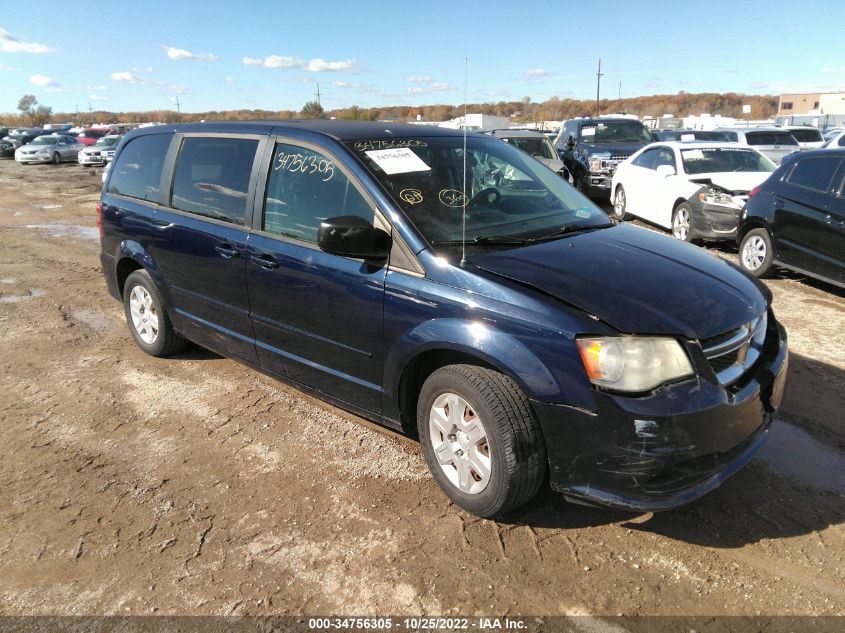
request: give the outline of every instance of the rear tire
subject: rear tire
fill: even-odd
[[[54,152],[52,158],[52,163],[55,164],[59,164],[61,161],[61,157],[59,153],[58,152]]]
[[[125,314],[129,329],[136,343],[146,353],[156,357],[165,357],[182,350],[188,342],[174,331],[160,293],[154,281],[146,270],[136,270],[127,277],[123,293]]]
[[[542,434],[524,393],[510,378],[496,371],[471,365],[450,365],[437,370],[430,375],[421,389],[417,410],[418,431],[425,459],[435,480],[450,500],[465,510],[482,517],[495,516],[524,504],[534,497],[545,479],[547,463],[546,448]]]
[[[772,271],[773,253],[771,239],[767,230],[763,228],[756,228],[743,235],[739,249],[739,263],[744,270],[758,278],[766,277]]]

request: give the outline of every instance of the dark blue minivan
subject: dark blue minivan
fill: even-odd
[[[261,370],[353,412],[418,437],[433,476],[452,502],[480,516],[492,516],[526,503],[546,483],[572,501],[639,510],[665,510],[697,499],[742,467],[762,445],[783,392],[787,361],[786,334],[772,313],[770,293],[751,275],[688,244],[627,224],[618,224],[543,164],[498,139],[427,126],[331,121],[289,121],[191,124],[145,128],[128,134],[119,147],[99,204],[103,269],[110,294],[123,302],[131,335],[143,350],[158,357],[173,354],[191,341]]]

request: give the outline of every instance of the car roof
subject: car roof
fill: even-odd
[[[534,138],[545,137],[546,135],[540,131],[520,129],[496,129],[488,131],[490,134],[498,138],[502,137],[517,138],[521,137],[530,138]]]
[[[339,141],[370,139],[382,139],[416,137],[438,137],[461,136],[465,133],[461,130],[427,125],[417,125],[402,123],[371,122],[311,119],[289,119],[279,120],[212,122],[164,125],[139,128],[126,135],[134,137],[147,134],[166,133],[197,133],[201,132],[261,134],[280,133],[287,129],[307,131],[324,135]],[[483,136],[468,131],[470,136]]]
[[[788,130],[782,127],[769,126],[745,127],[741,127],[720,127],[715,131],[738,132],[744,133],[763,132],[788,132]]]
[[[734,142],[720,141],[679,141],[668,140],[664,141],[658,141],[646,147],[663,146],[680,150],[699,149],[746,149],[750,146]]]

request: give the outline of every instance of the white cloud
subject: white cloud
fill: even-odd
[[[235,85],[237,82],[235,78],[230,76],[226,76],[228,77],[225,77],[225,82],[229,85]]]
[[[530,77],[545,77],[549,75],[548,71],[542,68],[530,68],[525,71],[525,76]]]
[[[296,68],[306,70],[310,72],[324,72],[333,71],[337,72],[354,70],[357,66],[357,60],[328,61],[318,58],[307,60],[290,56],[269,55],[263,59],[259,58],[244,57],[242,61],[244,65],[258,66],[269,68],[292,69]]]
[[[118,72],[113,72],[110,76],[113,80],[134,85],[146,85],[151,83],[149,80],[139,76],[129,71],[122,71]]]
[[[826,73],[831,73],[838,74],[845,73],[845,66],[840,67],[822,67],[819,72]]]
[[[108,99],[107,97],[95,94],[90,94],[92,95],[89,95],[88,99],[93,102],[104,101]]]
[[[26,42],[8,32],[4,29],[0,28],[0,52],[11,53],[16,53],[20,52],[36,54],[41,54],[53,51],[56,49],[41,43]]]
[[[34,85],[41,87],[46,87],[53,86],[57,85],[56,82],[49,77],[42,75],[30,75],[30,82]]]
[[[40,74],[30,75],[30,82],[34,85],[46,89],[49,93],[64,92],[67,90],[63,86],[49,77]]]
[[[411,83],[429,83],[433,81],[433,77],[427,76],[414,75],[407,77],[407,81]]]
[[[212,62],[220,59],[216,56],[211,54],[196,54],[186,50],[168,46],[162,46],[166,53],[167,57],[173,60],[204,61]]]
[[[16,72],[22,70],[19,68],[7,66],[1,63],[0,64],[0,72]]]
[[[411,87],[407,89],[408,94],[419,95],[428,94],[436,92],[454,91],[458,89],[458,87],[447,83],[439,82],[431,82],[428,86],[422,87]]]
[[[346,89],[359,90],[374,90],[373,86],[369,84],[354,83],[340,80],[336,80],[332,82],[332,85],[338,88]]]

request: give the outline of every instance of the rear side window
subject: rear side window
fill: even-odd
[[[787,131],[780,132],[769,131],[763,132],[746,132],[746,141],[748,145],[797,145],[795,138]]]
[[[232,138],[189,137],[184,139],[177,161],[172,190],[171,206],[176,209],[237,224],[244,225],[249,182],[258,141],[253,139]]]
[[[792,170],[788,178],[790,184],[801,186],[822,192],[828,192],[831,181],[840,164],[840,159],[833,157],[821,157],[819,158],[810,158],[799,161]]]
[[[145,200],[158,200],[160,195],[160,183],[164,161],[168,150],[171,138],[170,134],[152,134],[138,137],[130,141],[123,149],[114,164],[108,186],[108,193],[122,195]]]
[[[316,243],[319,223],[326,218],[348,215],[356,215],[374,223],[375,213],[361,194],[331,158],[308,148],[282,143],[277,143],[268,181],[262,230],[272,233]]]
[[[799,142],[819,142],[823,140],[822,136],[819,130],[814,128],[809,128],[805,129],[796,129],[790,130],[791,135]]]

